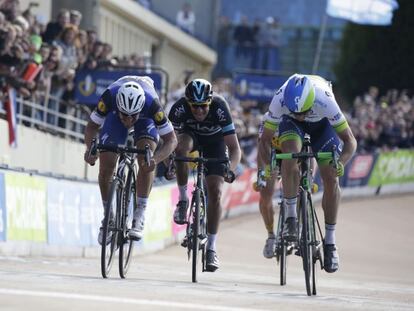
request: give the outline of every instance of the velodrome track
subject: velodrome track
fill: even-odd
[[[341,259],[340,271],[334,274],[318,271],[318,296],[306,297],[303,273],[299,256],[289,256],[289,262],[286,287],[279,286],[279,273],[275,260],[264,259],[261,253],[265,238],[265,234],[259,213],[223,221],[217,247],[222,266],[216,273],[204,273],[200,275],[198,284],[191,284],[190,266],[184,249],[176,245],[157,253],[135,257],[127,279],[122,281],[118,276],[117,266],[113,266],[112,277],[106,281],[100,277],[99,258],[76,259],[60,258],[0,258],[0,311],[25,310],[207,310],[221,311],[295,310],[414,310],[414,195],[400,195],[343,202],[337,236]]]

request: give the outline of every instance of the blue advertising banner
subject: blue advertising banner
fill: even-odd
[[[375,164],[379,154],[367,154],[365,155],[356,155],[348,164],[346,168],[344,182],[342,186],[347,187],[354,187],[367,186],[370,177]]]
[[[97,184],[78,183],[56,180],[49,180],[47,189],[48,195],[48,244],[55,245],[86,246],[90,246],[97,245],[97,238],[102,217],[103,212],[99,188]]]
[[[6,227],[7,221],[6,217],[7,213],[6,214],[5,199],[5,191],[4,174],[0,172],[0,241],[5,241],[6,239]]]
[[[279,75],[264,75],[248,73],[235,73],[234,77],[235,91],[235,97],[241,100],[255,100],[261,102],[270,102],[276,90],[285,82],[288,77]]]
[[[91,71],[87,70],[77,71],[75,82],[75,98],[80,104],[96,105],[101,95],[110,84],[125,75],[136,75],[149,76],[154,82],[154,86],[159,96],[161,94],[162,84],[162,75],[160,72],[152,71],[149,74],[144,71],[128,70],[102,71],[98,70]]]
[[[80,188],[81,197],[80,206],[81,226],[81,230],[82,242],[84,246],[89,246],[98,245],[97,241],[99,230],[104,213],[103,210],[99,187],[97,184],[81,184],[81,190]]]

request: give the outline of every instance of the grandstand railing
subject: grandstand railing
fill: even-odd
[[[84,130],[91,110],[86,106],[72,103],[61,100],[54,96],[48,95],[43,97],[43,100],[35,101],[18,97],[16,98],[17,124],[38,129],[55,135],[81,142],[83,142],[84,134]],[[6,116],[6,111],[0,104],[0,115]]]

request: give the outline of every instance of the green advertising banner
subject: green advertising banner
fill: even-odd
[[[160,241],[172,237],[172,215],[171,198],[170,200],[171,192],[171,186],[163,186],[161,187],[154,187],[151,192],[149,200],[149,204],[146,210],[146,217],[144,231],[144,243],[150,243]]]
[[[7,240],[22,240],[29,241],[46,242],[46,182],[43,178],[33,177],[23,174],[6,173],[5,176],[5,190],[7,217]]]
[[[380,154],[377,160],[368,183],[369,186],[377,186],[389,184],[393,184],[409,182],[414,182],[414,151],[410,150],[400,150],[402,151],[388,152]]]

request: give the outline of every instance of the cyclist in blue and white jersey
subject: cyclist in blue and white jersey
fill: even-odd
[[[152,79],[146,76],[124,76],[113,83],[104,91],[91,115],[85,130],[85,161],[93,166],[99,156],[90,155],[91,140],[99,133],[100,143],[117,145],[126,143],[129,129],[134,128],[134,143],[137,149],[144,149],[148,144],[153,154],[149,166],[146,162],[143,155],[138,155],[138,162],[139,168],[137,176],[137,205],[134,209],[133,225],[129,233],[129,237],[134,240],[140,240],[143,235],[145,216],[145,209],[154,178],[157,164],[169,156],[177,145],[177,139],[172,126],[160,104],[159,98],[155,90]],[[99,173],[99,183],[104,209],[108,199],[110,182],[116,166],[118,155],[113,152],[100,152],[99,157],[100,162]],[[99,233],[98,242],[102,245],[102,226]],[[163,142],[160,148],[155,151],[161,137]]]
[[[335,238],[335,232],[340,195],[340,190],[338,177],[344,175],[344,166],[352,157],[356,149],[357,143],[345,117],[335,99],[330,82],[318,76],[294,74],[285,82],[275,94],[269,107],[269,114],[265,122],[265,127],[259,145],[259,151],[261,159],[270,159],[270,145],[273,134],[277,131],[283,153],[293,153],[300,152],[305,133],[310,135],[313,152],[331,151],[335,145],[340,156],[336,170],[329,161],[318,160],[318,164],[324,187],[322,202],[325,217],[324,269],[328,272],[336,272],[339,266],[339,258]],[[284,227],[284,236],[289,240],[297,240],[297,213],[296,209],[299,180],[299,168],[296,160],[282,160],[282,177],[284,200],[287,207],[287,217]]]
[[[241,152],[229,106],[223,97],[213,92],[211,83],[204,79],[194,79],[187,84],[185,91],[185,96],[181,97],[171,108],[169,117],[177,133],[178,143],[176,151],[177,156],[186,156],[190,152],[202,148],[204,158],[225,158],[227,148],[230,161],[230,170],[234,171],[240,161]],[[216,251],[216,241],[221,213],[221,199],[225,170],[224,165],[216,163],[206,163],[206,178],[208,203],[207,210],[207,231],[208,235],[206,259],[206,267],[207,271],[213,272],[219,268],[219,263]],[[176,162],[177,183],[179,190],[179,200],[174,215],[174,221],[178,224],[185,224],[189,202],[187,192],[188,170],[187,164]]]

